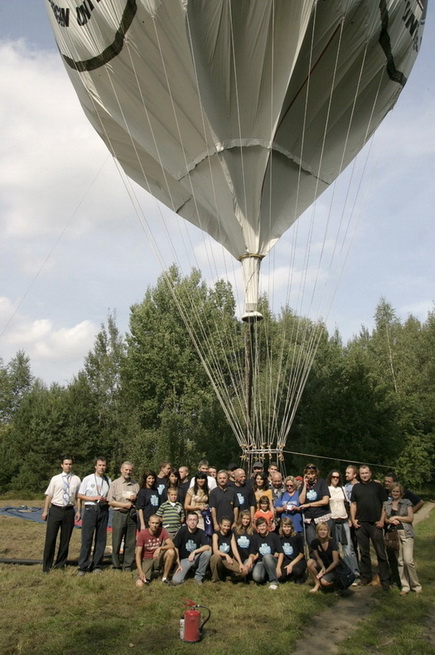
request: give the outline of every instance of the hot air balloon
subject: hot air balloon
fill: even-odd
[[[420,47],[427,4],[421,0],[334,0],[82,0],[46,0],[47,9],[62,59],[87,117],[127,175],[175,212],[210,235],[242,264],[244,284],[244,319],[248,324],[246,383],[244,387],[245,427],[234,429],[246,457],[264,450],[281,453],[313,357],[311,353],[301,369],[300,378],[276,435],[269,435],[266,443],[256,435],[253,390],[255,386],[255,330],[262,317],[258,307],[258,283],[261,262],[283,234],[352,161],[394,105],[408,77]],[[231,399],[222,386],[220,399],[229,416]]]

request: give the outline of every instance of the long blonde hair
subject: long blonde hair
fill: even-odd
[[[325,522],[321,522],[316,525],[316,535],[319,540],[321,540],[320,536],[319,535],[319,531],[321,527],[325,527],[327,530],[327,536],[325,540],[331,540],[330,528],[328,524]]]
[[[238,536],[246,534],[251,536],[255,533],[254,526],[253,528],[251,517],[250,510],[243,510],[239,513],[234,531],[234,535]],[[242,518],[247,515],[250,519],[250,522],[248,526],[242,526]]]

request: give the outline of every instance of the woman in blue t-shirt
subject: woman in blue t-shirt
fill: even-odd
[[[287,476],[285,479],[285,491],[275,502],[275,507],[278,519],[288,518],[291,519],[295,532],[302,534],[303,532],[302,517],[299,508],[300,504],[299,497],[299,493],[297,489],[295,478],[292,476]]]

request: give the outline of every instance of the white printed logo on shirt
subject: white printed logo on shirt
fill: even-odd
[[[262,543],[259,549],[259,553],[262,555],[271,554],[271,549],[269,545],[265,542],[263,543]]]

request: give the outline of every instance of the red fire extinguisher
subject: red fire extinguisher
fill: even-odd
[[[199,605],[194,601],[185,599],[184,604],[184,612],[180,620],[180,638],[187,643],[195,643],[200,641],[202,631],[205,625],[210,618],[211,612],[209,608],[205,606]],[[201,624],[201,613],[198,608],[206,609],[208,613],[207,617]]]

